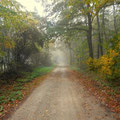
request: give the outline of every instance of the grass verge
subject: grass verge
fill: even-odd
[[[40,82],[44,79],[45,79],[46,75],[54,69],[54,66],[50,67],[41,67],[34,69],[32,73],[25,73],[27,72],[22,73],[24,77],[16,79],[12,84],[7,84],[3,85],[0,89],[0,119],[4,117],[9,111],[10,113],[11,108],[17,107],[18,105],[25,96],[29,95],[34,88],[39,85]]]

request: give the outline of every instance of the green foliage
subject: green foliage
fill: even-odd
[[[72,10],[76,9],[79,10],[80,8],[81,11],[80,12],[85,15],[87,15],[87,13],[89,13],[93,16],[91,17],[95,17],[96,15],[96,13],[97,15],[100,10],[101,9],[107,4],[113,3],[115,0],[109,0],[111,1],[107,0],[80,0],[82,1],[74,0],[68,0],[68,6],[72,6]]]
[[[24,78],[23,79],[22,78],[15,80],[19,83],[24,83],[29,82],[28,79]]]
[[[6,103],[5,96],[3,95],[4,96],[0,96],[0,104],[5,103]]]
[[[47,35],[47,31],[44,31],[47,26],[47,21],[43,18],[34,13],[29,12],[23,9],[25,8],[21,5],[21,4],[14,0],[1,0],[0,3],[0,25],[0,68],[1,72],[11,71],[10,72],[20,71],[27,68],[26,66],[31,66],[31,67],[35,66],[35,64],[32,60],[32,58],[36,58],[33,55],[37,53],[39,53],[40,58],[37,61],[38,65],[42,64],[40,60],[46,58],[43,56],[45,56],[43,52],[38,49],[39,48],[46,50],[45,49],[45,41],[48,46],[48,42],[49,38]],[[47,49],[46,52],[48,56],[49,54],[49,53]],[[5,66],[4,68],[2,67]]]
[[[0,112],[4,111],[3,110],[3,106],[0,106]]]
[[[8,97],[8,101],[12,101],[10,102],[17,100],[21,100],[23,96],[21,91],[13,91],[13,93],[12,91]]]
[[[54,68],[54,66],[51,67],[39,67],[39,68],[34,69],[32,73],[30,73],[29,74],[24,72],[25,75],[25,78],[20,78],[15,81],[17,82],[17,87],[15,87],[14,89],[22,89],[22,88],[24,89],[22,86],[26,83],[28,82],[30,82],[35,79],[34,78],[44,75],[50,72]],[[21,86],[21,87],[20,86]],[[20,88],[19,87],[20,87]]]
[[[44,75],[50,72],[54,67],[54,66],[50,67],[40,67],[35,69],[33,73],[32,73],[30,77],[28,77],[28,81],[32,81],[33,79],[42,75]]]
[[[26,89],[22,86],[15,86],[13,89],[13,91],[16,91],[22,90]]]
[[[16,85],[16,87],[19,87],[24,85],[24,82],[17,82]]]

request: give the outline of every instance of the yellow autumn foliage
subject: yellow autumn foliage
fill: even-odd
[[[10,49],[14,48],[15,44],[14,42],[10,41],[5,41],[4,44],[5,48],[9,48]]]
[[[87,62],[88,66],[89,66],[90,70],[96,71],[100,73],[105,76],[110,76],[114,74],[114,73],[118,71],[116,69],[115,71],[112,69],[116,62],[114,58],[120,56],[120,54],[116,52],[114,51],[116,50],[112,50],[110,49],[108,53],[108,55],[105,55],[99,58],[100,59],[95,59],[89,58]]]

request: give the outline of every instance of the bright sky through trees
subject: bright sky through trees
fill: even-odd
[[[41,0],[37,2],[36,0],[16,0],[23,5],[28,11],[35,11],[35,8],[37,10],[40,16],[45,16],[44,8],[42,4]]]

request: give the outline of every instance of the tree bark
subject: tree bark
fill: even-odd
[[[69,47],[70,59],[70,65],[72,65],[72,52],[71,43],[69,43]]]
[[[98,43],[97,50],[97,58],[99,59],[100,56],[99,51],[99,45]]]
[[[114,28],[116,35],[118,32],[117,31],[117,27],[116,14],[116,9],[114,3],[113,6],[113,11],[114,23]]]
[[[103,8],[102,19],[102,36],[103,40],[106,40],[107,42],[107,38],[105,28],[106,30],[105,23],[105,8]]]
[[[94,56],[93,55],[93,51],[92,38],[92,17],[90,13],[88,11],[87,15],[88,19],[88,27],[87,36],[89,49],[89,57],[93,58]]]
[[[97,14],[97,18],[98,30],[98,36],[99,44],[98,42],[99,45],[101,56],[103,55],[103,49],[101,36],[100,27],[99,16]]]

